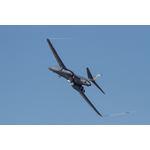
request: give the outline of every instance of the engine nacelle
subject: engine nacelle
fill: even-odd
[[[84,88],[80,85],[73,83],[71,85],[75,90],[80,91],[84,93],[85,92]]]
[[[71,84],[71,85],[75,90],[80,91],[80,85],[78,85],[74,83]]]

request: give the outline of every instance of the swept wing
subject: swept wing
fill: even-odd
[[[60,58],[56,51],[51,43],[49,39],[47,39],[47,41],[56,59],[60,67],[64,68],[62,69],[67,69]]]
[[[78,91],[80,94],[86,101],[94,110],[96,113],[102,117],[102,116],[93,105],[86,96],[85,94],[80,91]]]

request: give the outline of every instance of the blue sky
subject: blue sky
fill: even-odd
[[[150,54],[150,26],[0,26],[0,62],[1,66],[0,95],[0,124],[3,125],[149,125],[150,123],[149,117],[150,111],[149,107],[150,103],[149,99],[150,97],[149,88],[150,82],[149,78]],[[55,74],[48,70],[48,66],[54,66],[58,64],[53,55],[46,40],[48,38],[69,38],[71,39],[58,40],[50,39],[53,45],[67,68],[82,76],[87,77],[86,68],[88,66],[93,76],[99,73],[104,75],[96,79],[96,81],[105,92],[105,95],[97,88],[93,85],[90,87],[85,87],[86,95],[102,115],[115,114],[130,111],[137,111],[136,113],[102,118],[96,114],[83,98],[71,86],[64,78],[59,78],[57,74]]]
[[[118,150],[123,149],[149,149],[149,142],[147,136],[149,133],[149,73],[149,26],[0,26],[0,61],[1,65],[0,82],[0,133],[1,149],[26,149],[82,149],[90,148],[99,149],[110,149],[113,147]],[[45,0],[41,1],[28,0],[19,2],[15,0],[11,1],[7,0],[2,2],[0,6],[1,25],[149,25],[149,6],[147,1],[138,1],[132,0],[120,1],[116,0],[112,1],[75,1],[49,1]],[[66,80],[49,71],[48,66],[58,65],[46,41],[46,38],[72,38],[64,40],[51,40],[52,43],[66,66],[77,74],[86,77],[86,67],[89,67],[93,75],[100,73],[104,75],[96,80],[100,87],[105,91],[106,95],[102,93],[93,85],[90,87],[85,87],[86,95],[102,115],[115,114],[130,111],[137,111],[136,113],[102,118],[98,116],[79,94],[71,86]],[[138,126],[143,123],[147,126]]]

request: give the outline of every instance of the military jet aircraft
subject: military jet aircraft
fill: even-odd
[[[48,69],[59,75],[60,78],[61,76],[65,78],[70,82],[72,87],[80,93],[80,94],[86,101],[95,111],[96,113],[102,117],[102,116],[89,100],[84,93],[85,91],[83,85],[87,86],[91,86],[90,80],[91,81],[102,91],[102,93],[106,94],[104,92],[95,81],[95,79],[99,77],[99,76],[103,76],[101,74],[95,75],[97,76],[92,76],[92,75],[89,69],[87,68],[86,67],[87,71],[88,78],[82,77],[77,75],[72,71],[66,68],[66,66],[65,66],[60,58],[57,53],[50,41],[48,38],[47,41],[57,61],[59,65],[59,66],[48,67]]]

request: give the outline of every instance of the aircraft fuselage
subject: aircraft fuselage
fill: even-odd
[[[99,74],[95,76],[92,76],[92,75],[89,69],[87,67],[87,72],[88,78],[86,78],[79,76],[75,74],[70,70],[66,68],[66,67],[62,61],[54,48],[49,39],[47,39],[47,41],[59,65],[59,66],[48,67],[48,69],[59,75],[60,78],[61,76],[68,80],[68,82],[70,82],[72,87],[77,91],[79,92],[79,93],[85,100],[94,110],[96,113],[102,117],[102,116],[93,105],[89,100],[84,93],[85,91],[82,85],[89,86],[91,86],[90,80],[92,82],[105,94],[104,92],[98,85],[95,81],[96,78],[102,75]]]
[[[61,76],[67,79],[68,81],[69,82],[70,82],[77,85],[82,86],[82,85],[91,86],[91,82],[90,84],[89,79],[76,75],[70,70],[66,69],[61,68],[63,67],[58,66],[54,66],[53,67],[49,67],[47,68],[55,73],[57,73],[61,78]]]

